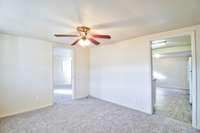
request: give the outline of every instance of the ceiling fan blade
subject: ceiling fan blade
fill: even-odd
[[[98,45],[101,43],[97,41],[93,38],[91,37],[87,39],[90,40],[93,44]]]
[[[55,34],[56,37],[79,37],[79,35],[73,35],[61,34]]]
[[[76,41],[71,44],[72,46],[76,45],[79,41],[81,39],[77,39]]]
[[[92,34],[92,37],[96,38],[109,39],[112,37],[109,35],[104,35],[96,34]]]

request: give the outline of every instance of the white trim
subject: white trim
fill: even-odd
[[[190,30],[190,31],[175,33],[171,33],[167,35],[162,35],[160,38],[159,36],[154,38],[151,38],[151,40],[149,40],[149,44],[151,47],[151,42],[154,40],[158,40],[168,38],[183,36],[188,35],[191,37],[192,53],[192,64],[193,68],[192,72],[193,78],[192,83],[193,89],[192,87],[193,94],[196,94],[197,90],[197,78],[196,73],[197,68],[196,64],[197,66],[196,59],[196,47],[195,32],[194,30]],[[192,111],[192,126],[195,128],[197,128],[197,95],[193,95],[192,102],[193,102]],[[153,102],[153,96],[154,98],[153,91],[153,81],[152,83],[153,79],[152,74],[153,70],[152,61],[152,55],[150,55],[151,65],[150,63],[151,71],[149,76],[151,77],[151,99],[152,107],[151,105],[152,113],[153,114],[154,107]],[[152,50],[150,46],[150,50],[152,53]]]
[[[76,88],[76,84],[75,80],[76,82],[75,78],[76,80],[75,73],[75,50],[72,48],[71,47],[72,53],[72,62],[71,66],[72,64],[71,68],[72,66],[71,70],[72,68],[71,73],[72,71],[71,76],[72,90],[72,98],[73,100],[76,99],[76,93],[77,93]]]
[[[48,107],[52,106],[53,105],[51,102],[50,104],[44,105],[34,108],[29,109],[22,111],[12,113],[4,114],[1,116],[0,117],[1,118],[3,118],[11,116],[15,116],[16,115],[25,113],[34,111]]]
[[[149,41],[150,47],[150,78],[151,92],[151,114],[155,113],[154,112],[154,104],[155,104],[153,99],[155,98],[154,92],[153,89],[153,65],[152,54],[152,50],[151,45],[152,41]]]
[[[190,35],[191,39],[192,57],[192,126],[196,128],[197,128],[197,67],[196,58],[197,60],[196,53],[196,42],[195,31],[193,31]]]

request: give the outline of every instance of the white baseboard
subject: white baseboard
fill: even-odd
[[[25,113],[37,110],[48,107],[53,105],[53,103],[45,105],[44,105],[37,107],[29,109],[22,111],[11,113],[0,115],[0,118],[3,118],[11,116],[15,116],[16,115]]]
[[[96,96],[92,95],[89,95],[89,97],[90,97],[101,100],[107,102],[120,106],[126,108],[137,111],[142,112],[146,114],[152,115],[153,113],[150,111],[144,110],[140,108],[133,107],[129,105],[120,103],[109,99]]]

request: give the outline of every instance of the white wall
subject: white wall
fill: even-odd
[[[73,81],[75,82],[74,85],[75,93],[73,97],[76,99],[87,97],[89,94],[89,48],[86,48],[77,46],[75,47],[74,48],[74,76],[73,76],[75,80]]]
[[[0,117],[1,117],[18,113],[31,110],[38,108],[47,106],[52,104],[52,86],[51,81],[52,81],[51,77],[52,71],[52,47],[51,43],[44,41],[14,36],[0,34]]]
[[[53,72],[54,86],[57,87],[55,86],[60,86],[71,85],[71,65],[72,53],[71,49],[59,48],[54,48],[53,51]],[[64,63],[64,67],[63,65]]]
[[[161,87],[175,89],[189,89],[189,84],[187,76],[188,72],[187,68],[188,66],[188,57],[167,57],[163,58],[154,58],[153,61],[153,69],[154,73],[159,74],[161,75],[157,75],[158,77],[155,76],[156,80],[157,78],[156,83],[157,87]]]
[[[146,45],[146,43],[142,40],[135,40],[129,40],[118,43],[113,45],[94,48],[93,47],[90,51],[90,91],[90,95],[102,99],[109,101],[135,109],[150,113],[151,111],[151,101],[149,100],[151,97],[150,92],[151,94],[151,85],[149,81],[150,79],[149,72],[150,74],[150,68],[148,65],[150,62],[149,57],[150,53],[149,48],[150,50],[150,45]]]
[[[54,63],[53,68],[54,72],[53,70],[54,76],[53,75],[54,81],[54,86],[63,85],[64,85],[68,84],[67,79],[65,77],[65,73],[63,71],[63,62],[66,61],[66,58],[61,56],[54,56],[53,59],[53,65]]]
[[[199,78],[200,72],[200,25],[197,26],[189,27],[181,29],[165,32],[150,35],[141,37],[135,39],[125,40],[117,43],[110,46],[106,45],[101,47],[91,48],[90,51],[90,95],[101,99],[106,100],[135,109],[149,113],[152,113],[152,106],[151,79],[151,66],[150,64],[151,60],[150,45],[150,41],[155,40],[167,38],[174,36],[188,35],[192,35],[193,32],[196,32],[196,41],[197,63],[198,71],[197,78],[198,82],[197,87],[197,113],[196,111],[197,119],[197,123],[194,123],[194,126],[200,127],[200,76]]]
[[[3,34],[0,34],[0,117],[3,117],[44,107],[48,106],[53,104],[53,78],[52,74],[53,70],[52,66],[53,66],[52,60],[53,54],[53,48],[58,47],[65,47],[65,45],[52,43],[45,41],[23,37]],[[71,48],[73,52],[73,73],[72,77],[74,86],[73,85],[74,93],[73,98],[75,99],[87,97],[89,93],[89,52],[88,48],[74,47],[69,46],[65,48]]]

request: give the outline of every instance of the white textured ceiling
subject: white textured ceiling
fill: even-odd
[[[69,44],[74,41],[74,38],[56,38],[52,35],[56,33],[76,33],[75,26],[84,25],[93,27],[93,32],[98,33],[111,34],[113,39],[104,41],[100,40],[98,41],[106,43],[121,41],[129,38],[173,29],[198,24],[200,24],[200,0],[0,0],[0,32],[21,35],[53,41]]]

